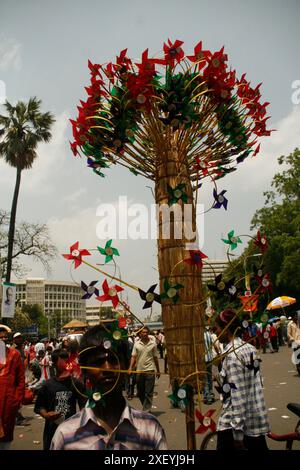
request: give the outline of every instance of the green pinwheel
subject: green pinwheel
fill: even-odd
[[[173,301],[173,304],[176,304],[179,298],[178,290],[184,287],[183,285],[179,284],[174,284],[176,285],[170,284],[168,280],[165,280],[164,284],[164,288],[165,290],[160,296],[162,300],[165,299],[169,299]]]
[[[189,202],[188,201],[188,197],[186,193],[182,190],[186,188],[186,184],[182,183],[173,188],[169,185],[167,185],[168,194],[169,194],[168,202],[170,206],[174,204],[178,203],[179,200],[181,200],[185,203]]]
[[[103,255],[106,256],[105,260],[105,264],[112,260],[114,255],[119,256],[119,253],[117,249],[111,246],[112,240],[113,239],[109,240],[108,240],[104,248],[99,247],[99,246],[97,247],[99,252]]]
[[[231,250],[237,249],[238,243],[242,243],[242,241],[239,236],[234,236],[234,230],[233,230],[228,233],[228,239],[226,240],[222,238],[222,241],[225,243],[230,245]]]
[[[185,409],[188,403],[188,391],[190,387],[188,384],[186,384],[182,386],[175,385],[173,388],[172,394],[168,396],[173,406],[177,408],[179,407],[183,410]]]
[[[100,390],[96,389],[86,389],[86,394],[88,398],[87,407],[92,409],[95,408],[96,404],[101,402],[102,405],[105,405],[105,401],[104,401],[102,392]]]
[[[119,341],[123,339],[127,339],[128,337],[127,330],[119,327],[119,322],[117,321],[118,322],[113,322],[107,329],[103,343],[105,349],[111,349],[115,352],[117,350]]]

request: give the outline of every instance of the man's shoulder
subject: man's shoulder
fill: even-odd
[[[65,420],[58,426],[57,431],[63,434],[74,432],[75,433],[79,427],[80,422],[85,409],[84,407],[83,409],[78,412]]]
[[[150,424],[157,426],[162,429],[162,427],[160,423],[156,417],[152,414],[144,411],[138,410],[129,406],[128,406],[133,421],[136,426],[136,427],[140,427],[141,425],[149,427],[147,426],[152,425]]]

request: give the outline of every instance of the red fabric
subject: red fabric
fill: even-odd
[[[23,400],[25,388],[25,374],[20,353],[12,348],[7,349],[6,364],[0,364],[0,438],[0,442],[9,442],[13,440],[13,434],[17,412]]]

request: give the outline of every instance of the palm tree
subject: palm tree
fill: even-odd
[[[37,147],[40,142],[48,142],[51,137],[50,129],[55,120],[51,112],[41,113],[40,109],[41,101],[34,97],[29,99],[28,104],[20,101],[14,106],[7,102],[4,105],[7,111],[7,115],[0,115],[0,155],[4,158],[6,162],[17,170],[15,187],[11,210],[8,240],[8,247],[6,277],[6,282],[10,282],[12,263],[12,259],[14,240],[17,205],[21,179],[22,170],[31,168],[35,159],[37,158]]]

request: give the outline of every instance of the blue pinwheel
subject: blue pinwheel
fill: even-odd
[[[227,209],[228,200],[224,197],[224,194],[228,191],[226,190],[220,191],[219,195],[214,187],[213,193],[213,197],[214,195],[215,202],[212,208],[218,209],[222,207],[223,206],[226,211]]]
[[[82,280],[81,282],[81,286],[82,290],[86,292],[83,296],[82,299],[89,299],[94,295],[99,296],[99,290],[94,286],[96,285],[98,281],[93,281],[88,285],[86,285]]]

